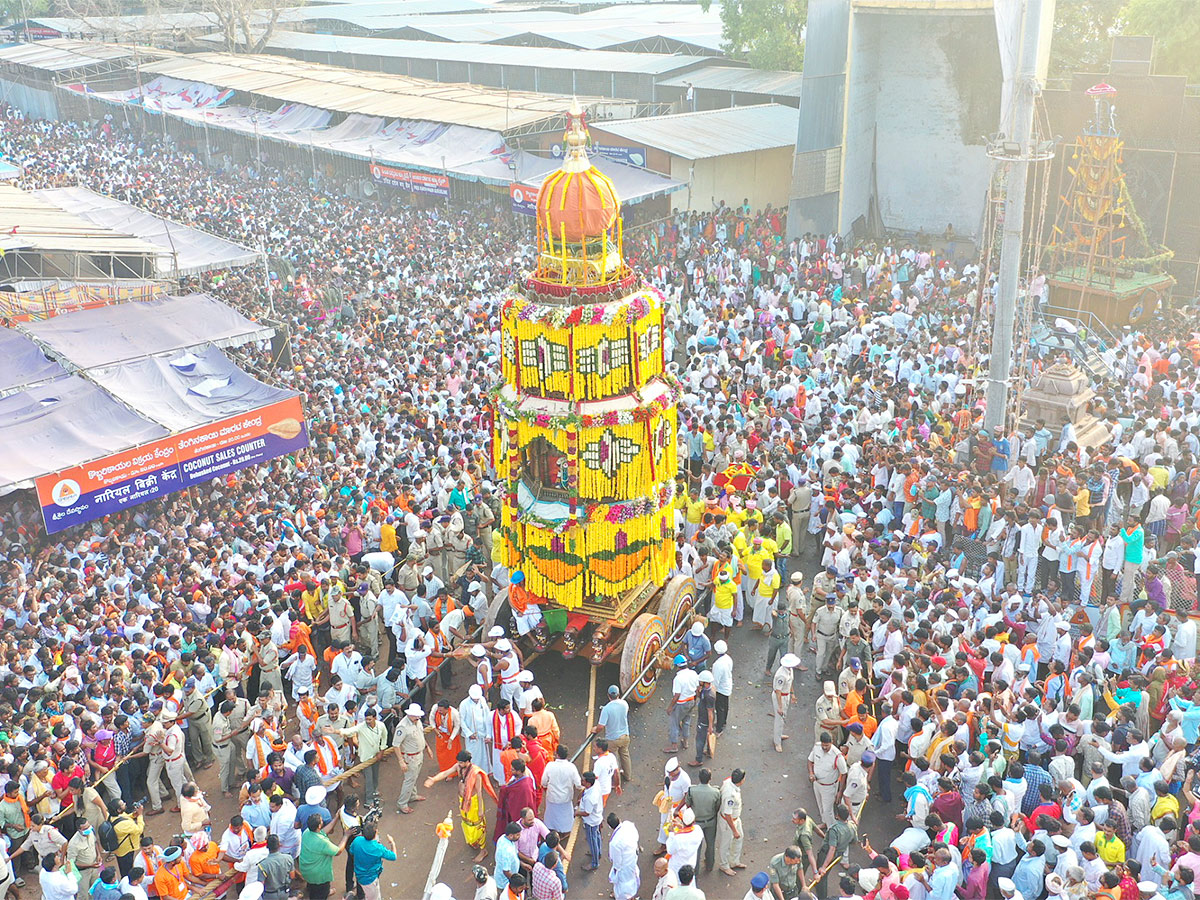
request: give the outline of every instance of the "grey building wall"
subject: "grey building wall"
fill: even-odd
[[[989,169],[983,137],[997,128],[1002,78],[992,15],[886,14],[860,12],[855,15],[850,70],[850,135],[865,142],[862,148],[847,146],[841,225],[843,230],[869,211],[870,159],[874,158],[879,215],[888,230],[941,232],[949,222],[960,235],[977,235],[984,208]],[[854,123],[858,115],[869,115],[873,109],[873,141],[867,141],[869,125]]]
[[[983,136],[995,131],[999,120],[1001,77],[993,16],[989,13],[923,12],[907,9],[852,8],[850,0],[810,0],[805,67],[789,217],[789,233],[849,231],[858,220],[872,221],[872,199],[881,222],[888,230],[941,232],[949,222],[959,234],[977,235],[981,222],[989,171]]]

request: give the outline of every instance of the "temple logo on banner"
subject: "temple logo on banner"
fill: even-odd
[[[450,194],[450,182],[448,176],[443,175],[406,170],[378,163],[372,163],[370,167],[371,176],[373,181],[416,193],[420,193],[448,198]]]
[[[513,214],[536,216],[536,200],[539,188],[513,183],[510,187]]]
[[[79,482],[69,478],[63,478],[54,485],[51,496],[55,504],[60,507],[70,507],[78,501],[81,497]]]

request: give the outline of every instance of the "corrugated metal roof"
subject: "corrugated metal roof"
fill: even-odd
[[[710,65],[696,69],[685,74],[671,77],[658,82],[664,86],[683,87],[689,82],[697,89],[701,89],[793,97],[800,97],[802,73],[796,72]]]
[[[81,217],[71,214],[47,201],[10,185],[0,185],[0,232],[4,237],[5,246],[14,249],[24,248],[52,252],[105,253],[157,256],[162,254],[160,248],[138,238],[95,225]]]
[[[459,11],[424,14],[415,11],[406,5],[391,3],[367,3],[355,2],[307,6],[286,10],[280,21],[326,20],[347,22],[376,30],[384,30],[409,26],[435,28],[491,26],[507,29],[518,23],[541,23],[563,18],[575,18],[570,13],[558,11],[497,9],[483,12],[476,6]]]
[[[49,40],[17,44],[0,49],[0,62],[16,64],[41,71],[58,72],[87,67],[109,61],[131,59],[135,51],[133,47],[122,45],[93,43],[68,39]],[[165,57],[168,53],[147,48],[138,48],[139,54],[153,58]]]
[[[717,10],[704,11],[698,4],[630,4],[578,13],[552,9],[507,10],[499,6],[492,12],[442,15],[414,15],[404,7],[398,9],[392,4],[354,3],[307,7],[286,12],[285,21],[340,21],[374,32],[402,31],[408,34],[425,34],[432,40],[476,43],[511,42],[536,38],[580,49],[607,49],[653,39],[677,41],[706,49],[720,50],[722,27]]]
[[[798,109],[778,104],[757,105],[590,124],[594,140],[598,133],[619,137],[650,148],[655,148],[686,159],[702,159],[795,145],[799,113]]]
[[[511,91],[460,84],[445,84],[399,75],[376,73],[300,61],[274,55],[263,56],[219,53],[201,53],[142,66],[142,71],[338,112],[456,124],[502,132],[563,115],[566,106],[562,97],[531,92]],[[587,106],[599,98],[579,98]]]
[[[275,33],[266,45],[270,48],[397,58],[482,63],[493,65],[522,66],[555,69],[646,74],[661,74],[704,64],[710,58],[681,55],[655,54],[459,43],[311,34],[287,31]]]

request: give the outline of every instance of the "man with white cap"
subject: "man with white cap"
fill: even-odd
[[[522,669],[518,674],[517,679],[519,690],[518,697],[514,704],[522,716],[528,719],[533,712],[532,705],[535,700],[540,699],[545,700],[544,695],[541,690],[534,682],[534,673],[527,669]]]
[[[667,852],[666,846],[668,833],[667,826],[671,822],[676,811],[683,803],[688,790],[691,786],[691,779],[681,767],[677,757],[671,757],[664,765],[664,781],[663,796],[659,806],[660,815],[659,848],[654,855],[661,856]]]
[[[434,758],[426,739],[423,723],[424,709],[416,703],[409,705],[404,716],[397,725],[392,742],[403,776],[403,780],[397,805],[398,812],[405,814],[412,814],[411,803],[425,800],[416,792],[424,755]]]
[[[689,630],[684,636],[684,646],[685,654],[691,666],[699,671],[707,668],[712,647],[709,639],[705,633],[704,622],[697,621],[692,624]]]
[[[822,731],[827,731],[834,737],[839,737],[841,733],[841,727],[822,723],[836,723],[842,720],[842,705],[836,690],[834,682],[828,680],[823,683],[822,694],[815,703],[815,735],[819,736]]]
[[[481,582],[475,579],[469,583],[467,588],[468,600],[468,605],[471,609],[477,622],[482,622],[487,613],[489,605],[489,600]]]
[[[673,661],[676,671],[672,686],[672,698],[668,707],[669,719],[669,745],[663,749],[663,753],[674,754],[681,748],[686,749],[691,716],[699,687],[699,674],[689,667],[685,656],[677,654]]]
[[[773,741],[776,752],[782,752],[782,741],[789,737],[783,731],[787,713],[793,694],[793,669],[799,665],[800,660],[795,654],[786,653],[780,661],[780,664],[773,677],[772,686]]]
[[[495,683],[494,673],[492,663],[486,647],[482,644],[474,644],[469,651],[472,662],[476,669],[476,675],[475,682],[486,696]]]
[[[1002,877],[998,879],[997,886],[1002,897],[1006,900],[1025,900],[1022,896],[1016,889],[1014,882],[1009,878]]]
[[[719,640],[714,643],[713,650],[716,655],[713,661],[711,669],[714,679],[713,685],[715,694],[716,734],[723,733],[728,716],[729,704],[733,688],[733,661],[728,652],[727,641]]]
[[[799,656],[803,650],[807,622],[808,600],[802,585],[803,579],[803,573],[796,571],[790,575],[789,584],[785,592],[786,602],[789,614],[789,633],[790,643],[787,649]],[[800,671],[807,671],[807,667],[802,664],[797,667]]]
[[[494,645],[498,661],[497,665],[500,687],[500,696],[514,704],[520,692],[518,677],[522,667],[522,660],[519,652],[507,638],[500,638]]]
[[[695,813],[690,807],[684,806],[679,811],[673,824],[668,830],[666,843],[668,864],[671,870],[677,875],[681,866],[691,866],[695,872],[699,849],[704,839],[703,831],[695,824]]]
[[[460,732],[464,749],[470,752],[473,760],[479,760],[481,765],[490,768],[491,753],[489,743],[491,732],[491,712],[485,699],[485,689],[477,684],[470,686],[467,698],[461,702],[458,709],[459,713]]]

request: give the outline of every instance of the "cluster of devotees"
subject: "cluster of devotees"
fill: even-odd
[[[419,898],[434,838],[422,814],[451,804],[456,824],[433,900],[697,899],[996,900],[1191,900],[1200,857],[1195,609],[1200,440],[1195,340],[1151,325],[1100,345],[1112,374],[1093,410],[1106,431],[1100,442],[1082,446],[1071,424],[1022,421],[990,432],[982,425],[993,280],[931,241],[851,243],[836,235],[787,238],[784,212],[721,205],[708,214],[674,214],[625,229],[627,258],[668,298],[667,360],[680,383],[675,569],[697,582],[696,619],[658,680],[668,715],[645,718],[605,682],[593,731],[568,747],[554,710],[571,698],[543,694],[529,665],[528,618],[483,628],[490,607],[518,575],[492,559],[500,496],[489,454],[488,388],[498,381],[498,304],[533,259],[529,232],[492,203],[417,205],[348,198],[341,183],[251,163],[208,164],[179,143],[119,127],[33,120],[6,109],[0,149],[33,188],[73,182],[270,253],[273,273],[227,271],[198,285],[250,315],[272,314],[290,329],[292,367],[281,375],[264,348],[236,350],[240,364],[302,391],[311,441],[309,451],[47,538],[32,499],[14,493],[1,506],[0,892],[39,890],[45,900]],[[743,811],[742,786],[787,771],[787,813]],[[770,860],[756,873],[742,861],[744,841],[770,842]],[[729,725],[752,710],[765,725],[729,744]],[[1017,377],[1031,379],[1056,360],[1033,351]],[[396,879],[398,843],[422,874]],[[637,796],[642,829],[611,801]]]

